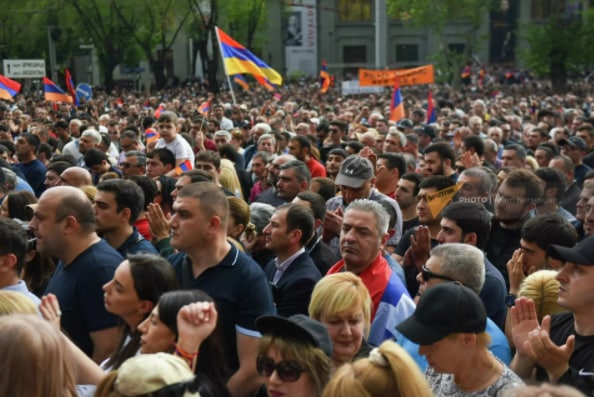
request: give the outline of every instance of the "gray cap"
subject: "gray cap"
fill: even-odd
[[[366,181],[371,180],[374,176],[374,169],[372,163],[367,158],[361,157],[358,155],[351,155],[344,160],[341,165],[340,170],[336,178],[335,183],[338,185],[342,185],[354,188],[360,188]]]

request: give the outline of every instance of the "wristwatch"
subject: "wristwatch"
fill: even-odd
[[[515,306],[516,296],[517,295],[511,294],[507,294],[505,297],[505,302],[508,308]]]

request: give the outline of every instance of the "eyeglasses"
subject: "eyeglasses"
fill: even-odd
[[[432,278],[440,279],[450,281],[457,281],[452,278],[451,277],[434,273],[427,269],[424,265],[421,269],[423,281],[427,282]]]
[[[297,362],[293,361],[283,361],[276,363],[270,358],[260,354],[257,359],[257,370],[260,376],[269,377],[276,371],[277,375],[282,381],[289,382],[294,382],[298,380],[302,372],[304,372]]]
[[[122,168],[128,168],[137,167],[140,165],[138,164],[133,164],[124,162],[121,164]]]

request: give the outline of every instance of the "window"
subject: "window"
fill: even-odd
[[[454,53],[459,54],[463,54],[465,49],[465,44],[463,43],[450,43],[452,44],[448,44],[448,49]]]
[[[532,1],[532,19],[545,19],[552,15],[552,11],[554,8],[552,4],[554,0],[541,0],[537,1]]]
[[[360,67],[367,62],[367,53],[365,45],[347,45],[343,47],[343,64],[358,64],[352,68],[346,67],[344,69],[344,73],[357,75],[359,67]]]
[[[371,7],[373,2],[369,0],[338,0],[338,20],[341,22],[367,22],[371,21]]]
[[[396,47],[396,62],[401,63],[419,62],[419,46],[415,44],[397,44]]]

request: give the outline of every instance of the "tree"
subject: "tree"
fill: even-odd
[[[136,26],[123,23],[119,15],[119,0],[63,0],[74,12],[77,17],[75,22],[82,33],[81,39],[90,39],[95,47],[101,68],[105,89],[109,92],[114,87],[113,71],[122,61],[127,52],[133,44],[132,33],[136,30]]]
[[[548,75],[555,90],[564,92],[567,82],[568,74],[581,72],[592,67],[594,59],[591,49],[594,42],[594,11],[590,8],[585,10],[568,8],[566,1],[560,0],[548,3],[548,8],[541,11],[549,17],[541,24],[528,24],[522,27],[522,36],[529,45],[529,50],[520,53],[521,58],[529,68],[539,75],[544,76]]]
[[[167,56],[180,32],[191,14],[191,8],[186,0],[164,0],[153,2],[136,2],[128,0],[117,3],[116,10],[121,22],[130,27],[135,42],[139,45],[150,65],[155,77],[155,84],[157,89],[163,89],[166,84],[165,68]],[[140,6],[143,10],[142,14],[135,12]]]
[[[252,49],[256,45],[255,40],[255,35],[259,26],[265,21],[266,0],[241,0],[239,1],[231,1],[223,2],[224,12],[221,13],[225,15],[226,21],[229,27],[228,32],[231,36],[238,40],[248,48]]]
[[[492,8],[494,0],[387,0],[389,12],[392,16],[399,18],[406,24],[419,28],[427,28],[430,32],[439,42],[440,51],[433,58],[439,69],[449,76],[453,86],[457,87],[460,82],[460,72],[463,66],[484,41],[485,37],[480,37],[479,32],[485,21],[485,17]],[[446,25],[454,21],[463,22],[458,25],[461,29],[460,35],[465,44],[462,54],[449,47],[446,41],[444,32]]]

